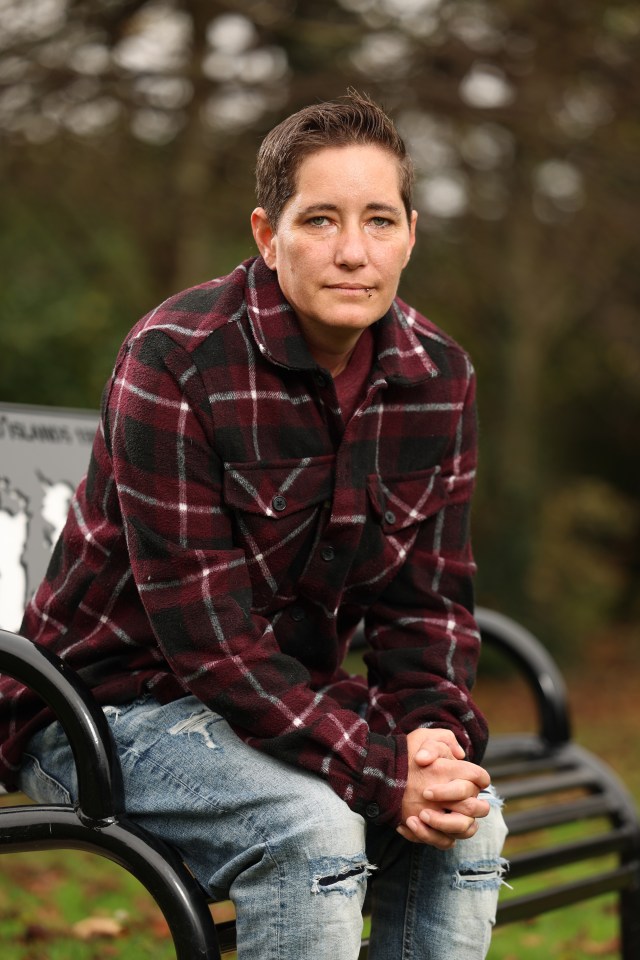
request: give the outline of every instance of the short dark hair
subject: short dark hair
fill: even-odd
[[[414,175],[413,164],[407,152],[406,147],[393,122],[380,106],[367,96],[351,89],[343,98],[306,107],[288,117],[270,131],[263,141],[258,153],[256,169],[256,193],[258,204],[263,208],[272,227],[276,229],[284,206],[295,192],[297,171],[304,157],[322,148],[352,145],[375,145],[387,150],[398,160],[401,196],[409,221],[411,217]]]

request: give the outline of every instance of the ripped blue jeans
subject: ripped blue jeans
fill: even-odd
[[[238,960],[357,960],[362,930],[362,905],[369,876],[372,888],[371,960],[481,960],[488,951],[503,867],[500,855],[506,831],[497,798],[490,792],[491,810],[472,839],[460,841],[448,852],[403,840],[393,829],[368,826],[318,777],[261,754],[241,741],[224,720],[190,696],[164,706],[148,696],[127,705],[104,708],[120,755],[129,818],[176,847],[207,893],[214,899],[232,899],[237,910]],[[21,771],[21,788],[36,801],[67,802],[76,795],[75,770],[70,749],[57,722],[31,738]]]

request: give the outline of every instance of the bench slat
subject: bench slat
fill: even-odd
[[[611,809],[604,795],[595,795],[571,802],[519,811],[509,814],[508,812],[506,818],[511,835],[517,835],[531,831],[539,830],[571,823],[585,819],[591,819],[602,816],[609,816]]]
[[[526,851],[512,855],[510,859],[509,875],[510,879],[564,866],[581,861],[614,853],[620,853],[628,849],[634,838],[632,832],[627,829],[622,829],[615,833],[601,834],[553,847]]]
[[[500,793],[505,801],[519,799],[525,797],[537,797],[577,789],[598,789],[598,781],[593,770],[581,766],[580,769],[551,773],[540,776],[534,776],[512,782],[508,782],[500,784]]]
[[[504,901],[498,906],[498,919],[500,923],[505,923],[528,919],[542,913],[565,907],[602,894],[634,888],[637,884],[637,868],[630,864],[600,874],[596,877],[577,881]]]

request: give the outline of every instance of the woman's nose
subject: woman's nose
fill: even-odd
[[[353,269],[368,263],[366,239],[360,225],[350,224],[345,224],[340,230],[337,236],[335,254],[336,264]]]

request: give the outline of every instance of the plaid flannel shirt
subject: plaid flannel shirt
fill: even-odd
[[[480,639],[471,611],[473,563],[469,542],[469,507],[476,466],[474,375],[467,356],[449,337],[398,299],[374,326],[375,357],[364,399],[347,424],[342,419],[332,378],[313,359],[272,272],[259,257],[240,265],[232,274],[177,294],[140,321],[124,342],[103,398],[102,414],[87,477],[80,483],[46,576],[26,612],[22,632],[54,650],[90,684],[101,704],[127,702],[148,691],[163,703],[191,692],[220,715],[252,746],[325,778],[341,798],[371,821],[397,824],[407,773],[406,734],[421,725],[451,728],[472,760],[482,758],[487,726],[470,697]],[[11,679],[0,679],[0,778],[11,785],[27,738],[49,719],[28,691]],[[340,665],[361,620],[366,634],[368,679],[346,675]]]

